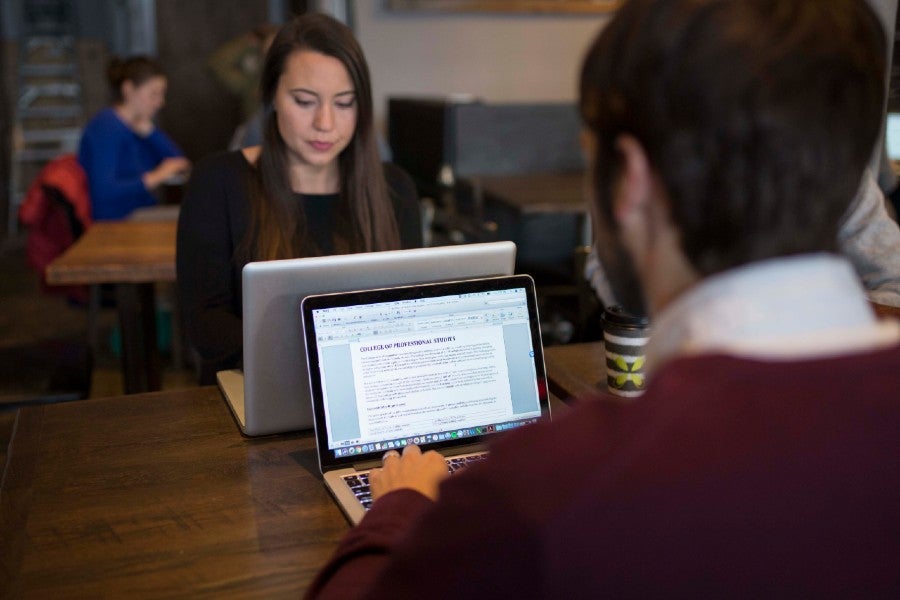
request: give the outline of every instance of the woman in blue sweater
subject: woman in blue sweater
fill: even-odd
[[[139,56],[122,61],[115,59],[111,62],[107,73],[113,95],[114,105],[99,112],[87,125],[82,136],[79,152],[79,161],[87,174],[92,205],[93,220],[108,220],[126,218],[134,209],[155,204],[154,190],[166,181],[187,173],[191,166],[179,147],[156,126],[153,119],[164,104],[167,81],[160,66],[154,60]]]

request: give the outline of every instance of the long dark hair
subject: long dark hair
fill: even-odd
[[[256,261],[322,254],[308,234],[302,203],[297,202],[289,181],[286,146],[278,131],[277,114],[270,109],[289,55],[301,50],[309,50],[335,58],[346,67],[354,87],[357,106],[357,121],[352,140],[338,157],[340,187],[334,238],[335,251],[342,253],[395,249],[400,247],[399,233],[375,140],[372,96],[369,70],[362,51],[349,28],[326,14],[312,13],[297,17],[278,32],[267,54],[261,78],[261,98],[266,111],[262,149],[250,183],[250,223],[247,234],[239,249]]]

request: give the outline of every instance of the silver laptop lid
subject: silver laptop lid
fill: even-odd
[[[310,428],[313,424],[305,355],[301,335],[299,304],[303,297],[314,294],[423,282],[513,273],[516,248],[512,242],[486,243],[248,263],[243,270],[243,383],[244,421],[240,426],[245,435],[262,435]]]

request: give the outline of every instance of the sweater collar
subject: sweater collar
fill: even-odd
[[[666,361],[679,356],[715,352],[756,359],[787,360],[822,358],[881,348],[897,344],[900,339],[900,324],[895,321],[878,321],[852,268],[844,258],[828,254],[813,254],[761,261],[706,278],[674,301],[654,318],[647,353],[647,368],[650,372]]]

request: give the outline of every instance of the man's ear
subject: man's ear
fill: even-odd
[[[586,160],[586,164],[592,164],[596,157],[596,137],[594,133],[585,126],[579,131],[579,143],[582,153]]]
[[[121,85],[121,91],[123,99],[127,99],[131,97],[135,90],[135,86],[132,80],[129,79],[124,81]]]
[[[613,200],[613,215],[618,224],[623,227],[633,223],[634,219],[645,215],[653,188],[653,175],[647,155],[642,145],[634,136],[627,134],[621,134],[616,138],[615,146],[621,157],[621,167],[615,186],[615,192]]]

